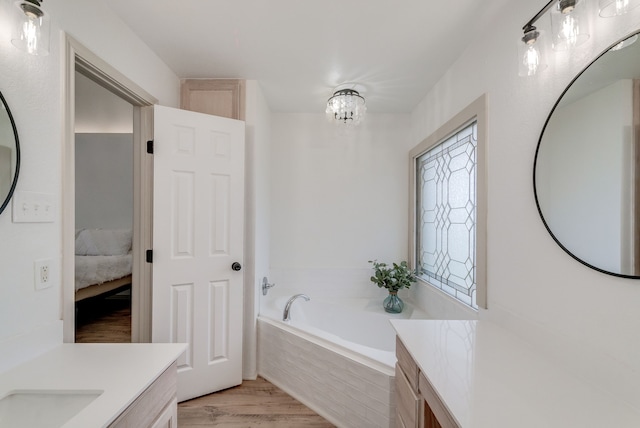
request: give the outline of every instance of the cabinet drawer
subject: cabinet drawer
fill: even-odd
[[[419,417],[420,400],[408,380],[399,364],[397,364],[396,367],[395,377],[396,403],[397,414],[399,422],[396,426],[404,426],[407,428],[416,428]]]
[[[434,389],[424,375],[425,374],[420,373],[419,378],[419,390],[422,397],[425,401],[425,413],[424,418],[425,422],[433,421],[431,425],[426,425],[427,427],[458,428],[459,427],[436,393]],[[438,424],[433,423],[434,416],[437,421]]]
[[[108,427],[113,428],[131,428],[150,427],[159,415],[167,411],[166,407],[175,400],[177,387],[177,372],[175,363],[166,370]]]
[[[413,359],[400,339],[396,335],[396,351],[397,363],[405,374],[413,390],[416,391],[418,390],[419,380],[419,369],[417,365]]]

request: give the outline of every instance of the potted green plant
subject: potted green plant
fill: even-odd
[[[398,264],[393,262],[391,266],[374,260],[368,262],[372,264],[374,275],[370,277],[370,280],[381,288],[386,288],[389,294],[382,304],[386,312],[395,313],[401,313],[405,305],[397,295],[398,290],[410,287],[412,283],[416,282],[415,272],[410,269],[407,262],[403,261]]]

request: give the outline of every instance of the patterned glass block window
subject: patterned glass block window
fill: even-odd
[[[417,158],[417,258],[419,274],[424,280],[437,287],[469,306],[477,308],[475,299],[476,285],[476,177],[477,151],[477,122],[473,122],[442,142],[433,147]]]

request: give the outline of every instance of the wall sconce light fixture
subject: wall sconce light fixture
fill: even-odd
[[[366,112],[365,99],[360,95],[358,91],[351,89],[341,89],[334,92],[333,96],[328,99],[327,104],[326,112],[328,120],[337,123],[342,123],[348,125],[358,125],[363,118]]]
[[[32,55],[47,55],[49,52],[49,43],[50,23],[49,16],[41,7],[42,0],[20,0],[14,3],[18,10],[12,37],[12,42],[14,46]]]
[[[551,0],[532,18],[523,26],[524,35],[520,38],[518,52],[520,76],[532,76],[546,68],[544,47],[540,40],[544,37],[542,31],[538,30],[534,25],[546,12],[550,10],[552,37],[551,47],[557,51],[569,50],[583,43],[590,37],[586,26],[588,22],[586,14],[586,0]],[[626,13],[640,5],[640,0],[599,0],[599,15],[606,18],[618,16]]]

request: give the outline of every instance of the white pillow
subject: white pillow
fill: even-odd
[[[83,229],[77,235],[75,243],[76,251],[76,255],[100,256],[121,255],[127,254],[131,250],[132,240],[132,229]]]

